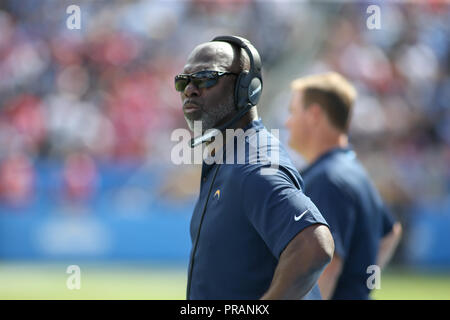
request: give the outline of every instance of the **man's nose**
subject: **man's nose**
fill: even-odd
[[[193,81],[189,82],[185,88],[184,92],[185,96],[190,97],[195,96],[199,96],[200,93],[198,88],[191,82]]]

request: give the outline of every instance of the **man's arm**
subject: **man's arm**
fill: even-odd
[[[338,281],[340,275],[342,270],[343,262],[341,258],[335,253],[332,260],[325,269],[320,277],[318,282],[321,293],[323,299],[331,299]],[[381,241],[378,255],[377,264],[381,269],[388,263],[397,246],[401,236],[402,230],[400,223],[396,222],[393,226],[391,232],[386,235]]]
[[[395,251],[401,237],[402,231],[401,223],[397,222],[393,225],[391,232],[382,238],[379,249],[377,260],[377,264],[382,270],[386,266]]]
[[[336,286],[340,275],[342,270],[343,262],[341,258],[335,253],[331,261],[325,269],[318,281],[318,283],[322,297],[325,300],[331,299],[333,295]]]
[[[281,255],[273,277],[272,282],[268,290],[261,299],[265,300],[284,299],[300,299],[306,295],[312,288],[316,282],[325,266],[329,263],[333,255],[334,249],[334,241],[327,226],[319,224],[314,224],[304,229],[292,239],[283,251]]]

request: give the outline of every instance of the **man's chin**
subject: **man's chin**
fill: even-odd
[[[288,140],[288,145],[292,150],[296,151],[296,152],[301,154],[302,152],[301,148],[298,142],[296,141],[294,141],[291,139]]]
[[[296,148],[295,149],[295,144],[293,143],[292,138],[289,138],[288,141],[288,146],[291,148],[295,150]]]
[[[191,131],[194,131],[194,124],[198,121],[197,126],[201,125],[202,123],[201,117],[194,117],[186,116],[185,114],[185,120],[188,126]]]
[[[191,131],[196,135],[201,135],[205,134],[206,131],[212,129],[212,127],[204,127],[202,121],[200,120],[190,121],[192,120],[186,120],[188,126],[190,130]]]

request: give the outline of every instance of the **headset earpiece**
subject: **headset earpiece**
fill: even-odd
[[[236,80],[235,87],[235,93],[234,98],[235,102],[235,106],[239,109],[243,108],[247,103],[247,98],[246,100],[245,93],[246,89],[243,85],[244,80],[248,73],[247,71],[242,71],[239,75]]]
[[[254,77],[251,81],[248,87],[247,91],[248,99],[252,105],[256,105],[258,102],[260,98],[262,91],[262,83],[260,79],[256,77]]]
[[[249,41],[243,38],[234,36],[218,36],[211,41],[221,41],[233,44],[245,50],[249,57],[250,61],[250,70],[246,70],[241,72],[236,80],[234,101],[237,109],[241,110],[249,105],[253,106],[257,104],[261,96],[263,87],[261,71],[261,60],[258,52]]]

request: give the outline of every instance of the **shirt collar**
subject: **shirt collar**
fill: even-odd
[[[249,129],[253,129],[257,131],[264,128],[261,117],[256,120],[254,120],[249,123],[244,127],[242,129],[244,133]],[[224,141],[224,144],[221,150],[215,150],[216,154],[215,153],[215,157],[225,157],[226,155],[226,145],[227,141]],[[216,163],[210,165],[206,165],[211,167]],[[205,165],[207,163],[203,162],[204,166]],[[236,148],[236,144],[234,144],[235,149]],[[224,133],[224,137],[226,138],[226,136]],[[209,150],[207,154],[210,154]],[[208,148],[208,146],[205,147]],[[225,159],[222,160],[225,161]]]
[[[355,157],[356,155],[351,146],[346,147],[336,147],[329,150],[324,153],[320,156],[312,163],[308,166],[301,170],[301,174],[305,174],[320,163],[329,158],[341,153],[346,153],[350,156]]]
[[[260,129],[262,129],[264,126],[260,117],[256,120],[251,121],[249,124],[242,129],[245,131],[251,128]]]

